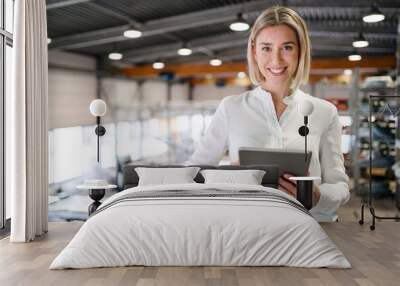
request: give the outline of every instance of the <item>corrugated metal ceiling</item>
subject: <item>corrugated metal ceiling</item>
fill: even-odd
[[[47,12],[48,29],[48,33],[51,38],[55,38],[68,35],[99,29],[125,24],[126,22],[101,12],[93,9],[90,2],[88,3],[84,3],[51,10]]]
[[[251,2],[251,0],[175,0],[119,0],[115,1],[99,0],[96,3],[104,3],[106,4],[112,2],[112,6],[117,10],[130,14],[134,18],[141,22],[145,22],[151,20],[173,16],[184,14],[205,9],[210,9],[230,5]]]
[[[118,51],[128,55],[127,62],[150,62],[156,58],[165,58],[172,62],[191,61],[191,56],[183,59],[168,50],[184,43],[195,44],[197,48],[192,57],[193,61],[205,58],[211,54],[225,54],[233,60],[243,59],[245,55],[245,38],[247,34],[236,34],[229,30],[229,25],[236,16],[236,12],[242,12],[249,22],[253,22],[261,11],[274,4],[282,4],[294,8],[305,18],[310,31],[314,56],[330,54],[332,57],[341,56],[351,51],[351,40],[361,31],[370,42],[370,46],[359,52],[376,55],[394,54],[396,46],[396,38],[398,19],[400,12],[400,1],[362,1],[328,0],[324,1],[310,0],[265,1],[261,0],[162,0],[112,0],[47,0],[48,34],[53,41],[48,48],[65,50],[98,56],[104,59],[110,51]],[[373,3],[377,3],[386,16],[385,21],[375,24],[362,23],[362,17]],[[131,24],[144,31],[143,37],[138,39],[126,39],[121,35]],[[232,41],[232,46],[214,44],[219,41]],[[242,57],[229,55],[233,53],[239,54],[241,50],[244,53]],[[63,7],[59,8],[50,7],[55,4]]]

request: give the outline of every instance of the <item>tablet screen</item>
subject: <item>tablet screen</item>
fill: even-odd
[[[312,153],[308,152],[306,157],[304,151],[296,150],[271,149],[267,148],[253,148],[241,147],[239,150],[239,159],[240,165],[252,165],[256,164],[261,165],[278,165],[280,176],[284,173],[288,173],[292,174],[296,176],[307,176]]]

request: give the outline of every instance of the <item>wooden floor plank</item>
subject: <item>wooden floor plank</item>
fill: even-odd
[[[125,285],[148,286],[179,286],[183,285],[206,286],[226,285],[233,286],[297,285],[314,286],[320,285],[377,286],[399,286],[400,260],[400,224],[395,222],[380,222],[375,231],[371,232],[367,226],[360,226],[355,222],[336,223],[322,224],[329,236],[343,252],[352,264],[353,269],[316,269],[281,267],[145,267],[141,266],[72,270],[49,270],[48,267],[57,254],[63,249],[80,227],[82,223],[50,223],[50,232],[39,239],[29,244],[15,243],[9,243],[8,239],[0,240],[0,286],[37,285],[54,285],[61,286],[86,285]]]

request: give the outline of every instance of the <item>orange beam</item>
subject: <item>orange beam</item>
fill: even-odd
[[[163,70],[157,70],[153,69],[151,65],[141,66],[143,67],[123,68],[120,71],[124,74],[130,76],[157,76],[161,72],[172,72],[179,76],[192,76],[197,74],[218,73],[236,72],[243,71],[247,71],[247,65],[241,62],[239,63],[226,63],[222,65],[217,67],[211,66],[207,64],[191,64],[171,65],[167,65]]]
[[[158,76],[160,72],[171,72],[178,76],[187,76],[202,75],[206,74],[235,73],[242,71],[247,71],[247,62],[240,62],[238,63],[224,63],[223,65],[216,67],[205,64],[182,64],[168,65],[162,70],[154,70],[151,65],[141,66],[142,67],[123,68],[118,71],[120,73],[129,76],[139,76],[143,77]],[[396,60],[394,56],[382,56],[380,57],[363,57],[362,61],[354,62],[349,61],[345,58],[318,58],[313,60],[311,66],[312,69],[339,69],[359,67],[364,68],[368,67],[373,68],[394,68],[396,65]]]
[[[194,85],[202,85],[215,84],[217,79],[218,80],[224,80],[225,84],[227,85],[231,85],[250,86],[251,82],[248,77],[240,79],[241,78],[233,77],[225,77],[223,78],[213,78],[209,79],[203,78],[194,78],[190,79],[190,83]],[[350,81],[350,77],[342,74],[334,74],[330,75],[310,75],[309,77],[309,81],[307,81],[311,84],[320,82],[322,79],[326,79],[332,82],[341,83]],[[367,75],[361,75],[361,78],[363,78]]]
[[[346,58],[324,58],[316,59],[312,61],[311,68],[318,69],[349,68],[353,68],[357,67],[364,68],[394,68],[396,65],[396,60],[395,56],[383,56],[375,57],[369,56],[371,57],[362,57],[362,60],[354,62],[350,61]]]

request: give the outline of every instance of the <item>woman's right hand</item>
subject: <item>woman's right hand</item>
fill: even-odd
[[[278,189],[282,191],[295,198],[296,198],[297,194],[297,186],[296,181],[290,180],[289,178],[293,176],[295,176],[294,175],[286,173],[287,174],[283,174],[279,179],[278,184]]]

